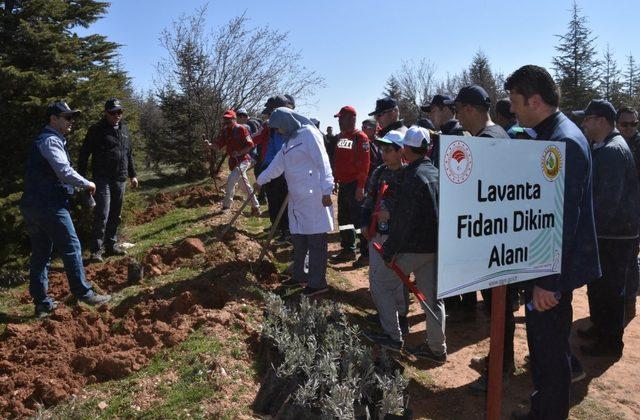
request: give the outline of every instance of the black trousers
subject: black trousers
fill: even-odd
[[[264,185],[264,191],[265,191],[268,203],[268,212],[271,223],[274,223],[278,213],[288,193],[288,189],[284,174],[274,179]],[[287,231],[289,228],[288,216],[287,209],[285,209],[277,229],[281,231]]]
[[[93,213],[93,220],[92,239],[89,247],[91,252],[96,252],[102,249],[103,246],[108,249],[112,248],[116,244],[117,236],[117,230],[121,221],[121,212],[123,203],[126,181],[120,181],[101,178],[95,178],[96,190],[94,197],[96,204]]]
[[[355,251],[356,247],[355,245],[356,233],[355,229],[360,227],[361,211],[361,202],[356,201],[355,194],[357,186],[357,181],[340,184],[338,192],[338,222],[340,229],[341,248]],[[359,248],[361,255],[368,256],[368,243],[360,233],[359,238]],[[342,226],[353,225],[352,228],[346,229]]]
[[[621,350],[623,346],[625,286],[628,267],[632,260],[636,261],[636,239],[599,239],[598,243],[600,259],[603,277],[590,283],[587,288],[591,320],[598,333],[599,339],[608,345]]]
[[[508,285],[506,293],[505,314],[504,342],[503,359],[503,370],[506,371],[514,364],[514,344],[515,322],[515,318],[512,309],[513,289],[517,290],[518,285]],[[486,289],[481,291],[481,293],[485,302],[485,308],[491,315],[492,293],[492,289]]]
[[[559,304],[549,310],[540,312],[533,310],[525,309],[525,314],[528,344],[530,355],[530,362],[534,391],[531,395],[531,411],[536,419],[554,420],[567,419],[570,405],[570,394],[572,363],[572,357],[569,345],[569,338],[572,321],[572,291],[562,293]],[[531,303],[533,285],[527,285],[525,292],[526,301]]]
[[[640,262],[637,257],[640,250],[640,242],[637,240],[635,240],[635,246],[634,255],[631,259],[629,263],[629,267],[626,274],[625,295],[625,300],[628,302],[636,302],[638,292],[640,284],[640,273],[639,266]]]

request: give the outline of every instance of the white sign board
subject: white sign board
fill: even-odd
[[[501,139],[455,136],[440,136],[440,175],[438,249],[438,299],[548,275],[561,272],[565,160],[565,144],[561,142]]]

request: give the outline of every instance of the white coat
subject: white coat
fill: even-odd
[[[289,199],[288,207],[289,229],[292,234],[314,234],[331,232],[334,228],[333,219],[333,206],[325,207],[322,203],[322,195],[332,195],[334,182],[332,172],[322,136],[319,131],[306,125],[299,129],[295,133],[276,155],[268,167],[258,176],[257,183],[262,186],[284,173],[288,185]]]

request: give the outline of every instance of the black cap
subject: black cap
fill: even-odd
[[[374,111],[368,114],[370,116],[381,114],[383,112],[397,107],[397,101],[390,97],[385,97],[376,101],[376,107]]]
[[[435,105],[439,106],[443,106],[445,105],[445,101],[447,101],[451,100],[451,96],[446,95],[437,94],[433,96],[432,100],[428,103],[422,106],[421,105],[421,110],[425,112],[430,112],[431,110],[431,106]]]
[[[69,107],[67,103],[63,101],[59,101],[49,105],[47,108],[46,113],[47,117],[53,115],[57,116],[62,115],[70,115],[74,116],[79,114],[82,112],[76,109],[74,110]]]
[[[420,118],[419,120],[418,118],[417,124],[418,126],[432,130],[436,130],[434,125],[432,121],[428,118]]]
[[[579,117],[590,116],[590,115],[604,117],[610,122],[614,122],[616,117],[616,111],[611,103],[603,99],[595,99],[590,101],[585,110],[581,110],[573,111],[572,114]]]
[[[293,96],[289,94],[285,94],[284,96],[287,100],[291,108],[291,109],[295,109],[295,100]]]
[[[445,104],[448,105],[459,103],[480,106],[484,107],[489,110],[491,104],[491,100],[489,96],[485,90],[481,86],[475,85],[471,85],[461,88],[454,100],[445,101]]]
[[[511,112],[511,102],[509,98],[504,98],[497,101],[495,106],[495,110],[497,114],[501,115],[506,118],[511,119],[516,118],[515,114]]]
[[[271,113],[277,108],[282,107],[286,107],[291,104],[285,96],[279,95],[278,96],[270,97],[265,104],[265,108],[262,112],[263,116]]]
[[[105,111],[109,112],[118,110],[122,110],[124,109],[121,104],[120,100],[116,98],[109,98],[105,103]]]

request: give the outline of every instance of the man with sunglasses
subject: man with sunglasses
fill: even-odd
[[[42,317],[50,315],[58,304],[48,296],[48,271],[54,246],[61,256],[71,291],[77,299],[91,305],[101,304],[110,300],[110,295],[97,295],[86,280],[82,257],[82,249],[69,212],[70,201],[75,189],[85,190],[92,194],[96,193],[96,185],[83,177],[73,169],[70,160],[65,137],[70,131],[75,117],[81,112],[70,108],[65,102],[56,102],[47,108],[47,125],[32,143],[29,153],[25,181],[25,189],[20,203],[20,207],[30,239],[32,250],[29,267],[30,271],[29,291],[35,305],[35,316]]]
[[[640,203],[640,193],[634,159],[626,142],[615,128],[616,113],[614,108],[607,100],[595,99],[583,110],[572,112],[579,117],[583,117],[582,126],[585,135],[592,145],[593,165],[593,201],[598,248],[603,276],[587,285],[587,289],[592,327],[578,330],[578,336],[592,342],[579,347],[585,355],[596,357],[621,357],[623,348],[624,316],[624,300],[626,273],[631,261],[637,261]]]
[[[618,110],[616,117],[617,128],[627,143],[633,155],[638,176],[640,180],[640,134],[638,131],[638,112],[635,108],[629,107],[623,107]],[[628,322],[636,316],[636,301],[639,288],[640,276],[639,264],[637,258],[633,258],[627,270],[626,278],[625,303],[625,322]],[[635,249],[635,256],[640,252],[640,246]]]
[[[116,255],[126,255],[126,251],[117,244],[117,230],[120,224],[126,182],[127,176],[130,180],[131,187],[136,188],[138,184],[132,153],[131,135],[123,119],[124,108],[117,98],[110,98],[105,102],[103,118],[95,124],[89,128],[79,154],[79,173],[84,176],[87,172],[88,160],[91,155],[91,168],[96,187],[93,227],[89,248],[91,253],[90,262],[103,262],[103,247],[105,256]]]

